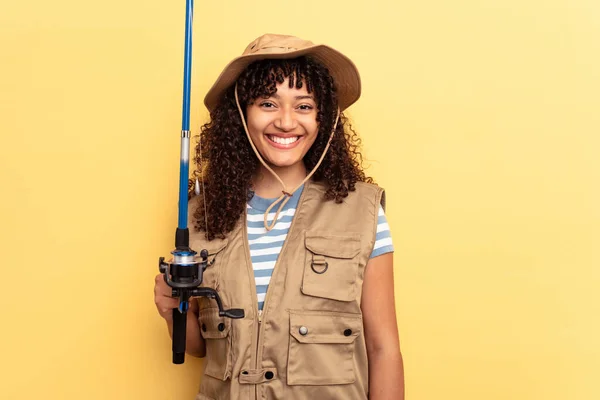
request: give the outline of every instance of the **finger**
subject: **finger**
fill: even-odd
[[[167,286],[166,288],[158,288],[155,293],[155,295],[156,297],[172,299],[175,297],[172,294],[173,289]]]
[[[176,301],[170,301],[161,303],[159,307],[162,313],[165,314],[173,309],[174,309],[178,308],[179,304],[178,300],[172,299],[169,300],[174,300]]]
[[[179,305],[179,299],[170,297],[162,297],[158,299],[157,304],[162,308],[177,308]]]
[[[172,288],[165,284],[159,284],[161,283],[154,285],[154,292],[155,296],[164,296],[171,297],[172,292]]]
[[[155,278],[155,285],[154,290],[155,294],[159,294],[164,296],[171,297],[172,295],[172,289],[164,280],[164,279],[163,275],[160,275]]]
[[[189,311],[196,313],[198,312],[199,308],[197,298],[191,298],[189,304]]]

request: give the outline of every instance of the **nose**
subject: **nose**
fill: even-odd
[[[297,121],[294,117],[293,110],[287,109],[281,109],[278,116],[274,122],[274,126],[278,129],[286,132],[294,130],[298,125]]]

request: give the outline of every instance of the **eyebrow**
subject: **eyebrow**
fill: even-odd
[[[295,99],[298,100],[306,99],[310,99],[314,100],[314,97],[311,95],[302,95],[300,96],[295,96]],[[276,93],[275,93],[271,96],[277,99],[278,99],[282,98]]]

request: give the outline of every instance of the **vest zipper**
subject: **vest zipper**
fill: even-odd
[[[257,370],[258,368],[258,354],[259,350],[260,336],[262,317],[262,310],[258,310],[258,321],[257,338],[257,342],[255,358],[255,362],[254,369]],[[257,383],[255,386],[255,399],[258,400],[259,398],[259,386]]]
[[[251,259],[248,239],[247,224],[247,210],[244,210],[243,225],[244,246],[246,249],[245,253],[246,257],[246,262],[249,272],[248,272],[251,285],[251,291],[253,306],[257,320],[256,335],[256,345],[253,363],[251,359],[251,364],[255,371],[258,367],[258,362],[259,342],[262,317],[262,310],[258,310],[258,302],[255,282],[254,277],[254,272]],[[254,400],[258,400],[258,385],[255,383]]]
[[[253,289],[254,297],[253,301],[257,311],[258,326],[257,335],[257,344],[255,358],[254,369],[257,370],[259,363],[259,355],[262,343],[261,342],[261,332],[263,315],[263,311],[267,309],[267,302],[271,291],[272,293],[271,284],[269,284],[263,305],[263,310],[262,310],[258,310],[258,302],[255,281],[253,281]],[[310,181],[305,183],[305,185],[299,199],[293,219],[289,229],[281,251],[274,266],[274,267],[271,279],[272,281],[280,263],[281,257],[287,247],[288,239],[293,231],[298,214]],[[252,279],[254,279],[254,272],[251,260],[249,246],[248,244],[247,261],[249,263],[252,274],[251,275]],[[244,225],[245,239],[247,245],[248,243],[247,224],[247,211],[245,211]],[[255,400],[259,399],[258,393],[259,387],[258,383],[255,387]]]
[[[286,251],[290,236],[296,230],[294,230],[301,206],[308,188],[310,182],[306,182],[303,190],[301,194],[297,205],[296,210],[280,253],[274,266],[271,281],[273,282],[280,265],[282,257]],[[262,352],[259,351],[262,347],[261,338],[261,332],[263,315],[263,311],[266,313],[268,301],[270,297],[270,293],[272,292],[271,282],[267,289],[266,295],[263,304],[263,308],[264,309],[258,311],[258,332],[257,339],[256,358],[255,369],[258,369],[259,359],[259,354],[262,359]],[[256,385],[256,400],[259,399],[258,395],[259,385]],[[258,307],[258,301],[256,295],[256,289],[255,291],[255,302]]]

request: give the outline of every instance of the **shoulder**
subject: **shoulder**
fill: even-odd
[[[378,185],[370,183],[364,182],[357,182],[356,185],[356,192],[363,195],[379,196],[383,196],[385,192],[385,189]]]
[[[348,198],[356,197],[359,198],[382,198],[385,194],[385,189],[375,184],[364,182],[356,182],[355,186],[355,190],[348,193]],[[324,194],[328,188],[326,184],[322,182],[310,182],[310,190]]]
[[[385,190],[378,185],[364,182],[357,182],[355,185],[355,190],[349,192],[347,196],[340,205],[332,201],[324,201],[324,195],[328,189],[327,185],[321,182],[312,182],[307,187],[307,198],[310,201],[318,201],[332,212],[340,212],[344,209],[351,209],[353,213],[359,210],[368,210],[368,214],[372,215],[376,217],[381,209],[385,210]]]

